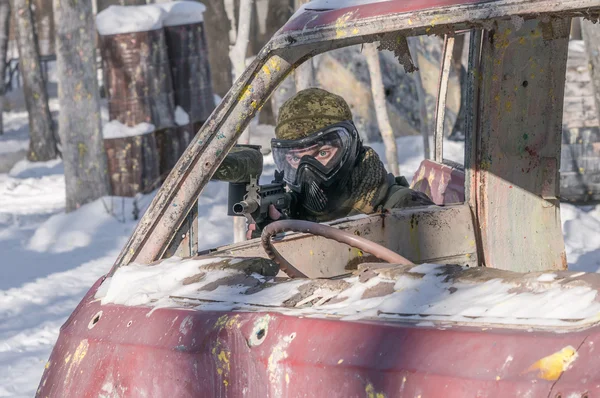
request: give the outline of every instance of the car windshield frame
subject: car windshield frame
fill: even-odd
[[[440,7],[360,18],[355,11],[337,10],[325,20],[330,22],[322,26],[308,27],[304,30],[282,28],[263,49],[239,78],[196,135],[167,178],[116,260],[109,276],[119,267],[130,263],[149,264],[161,259],[179,235],[187,236],[186,223],[201,192],[244,130],[275,89],[298,65],[323,52],[359,44],[380,41],[380,49],[393,50],[400,59],[406,53],[401,41],[408,36],[450,34],[467,29],[479,30],[492,27],[495,19],[525,18],[539,18],[544,14],[557,15],[561,18],[572,16],[598,17],[600,6],[595,0],[570,0],[558,4],[548,0],[497,0],[490,2],[465,3]],[[299,21],[312,18],[316,21],[333,11],[307,11],[287,22],[297,25]]]

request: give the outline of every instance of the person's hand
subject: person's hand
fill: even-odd
[[[249,227],[248,228],[246,234],[246,240],[251,240],[252,238],[253,231],[255,231],[257,227],[256,224],[251,224],[247,226]]]
[[[268,215],[271,220],[275,221],[281,219],[284,215],[276,209],[274,205],[269,205],[268,211]],[[246,239],[248,240],[252,239],[258,236],[253,236],[257,230],[258,228],[256,224],[249,224],[248,227],[246,234]]]
[[[274,205],[270,204],[269,207],[268,212],[269,218],[275,221],[280,219],[282,216],[282,214],[276,209]]]

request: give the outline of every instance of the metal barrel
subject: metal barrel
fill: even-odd
[[[208,50],[203,22],[189,24],[164,27],[165,36],[170,63],[175,101],[175,105],[181,106],[189,115],[191,123],[202,122],[206,121],[211,113],[215,108],[208,56]]]
[[[189,144],[195,132],[192,125],[187,125],[157,130],[155,133],[156,137],[157,149],[159,159],[161,180],[164,180],[175,165]]]
[[[105,85],[107,89],[109,116],[111,120],[117,120],[124,124],[131,126],[144,122],[153,123],[158,130],[175,126],[174,119],[174,97],[168,53],[163,28],[150,31],[118,34],[100,36],[100,45],[103,62]]]
[[[104,139],[104,145],[107,156],[109,177],[113,196],[119,196],[132,197],[141,192],[149,192],[159,186],[160,181],[159,176],[159,161],[155,151],[156,143],[156,139],[154,133],[149,133],[143,135],[128,137],[109,139]]]
[[[233,205],[233,212],[237,215],[242,215],[246,213],[250,214],[251,213],[252,213],[258,209],[258,203],[254,200],[248,200],[250,201],[245,201],[239,202]]]

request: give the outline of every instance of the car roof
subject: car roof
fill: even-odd
[[[558,3],[551,0],[366,0],[315,0],[303,5],[272,38],[272,49],[283,48],[295,45],[344,38],[402,30],[408,31],[409,35],[432,34],[450,31],[449,26],[464,28],[487,20],[499,18],[539,17],[544,14],[556,15],[560,17],[569,16],[596,16],[600,9],[597,0],[566,0]]]

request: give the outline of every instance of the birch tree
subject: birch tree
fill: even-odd
[[[97,3],[97,12],[100,12],[112,5],[128,6],[131,5],[144,5],[147,3],[146,0],[95,0]]]
[[[39,48],[35,31],[32,11],[30,7],[30,0],[13,0],[12,9],[14,9],[19,56],[19,63],[23,80],[23,87],[26,106],[29,118],[30,144],[27,158],[31,161],[45,161],[56,158],[58,153],[53,131],[52,120],[48,104],[48,97],[40,63]]]
[[[244,70],[246,57],[250,35],[250,25],[252,18],[253,4],[253,0],[240,0],[238,17],[236,22],[235,7],[234,0],[225,0],[225,9],[229,17],[231,26],[229,33],[229,37],[231,45],[229,55],[233,71],[233,79],[236,80],[240,77]],[[246,220],[242,217],[234,217],[233,223],[234,225],[234,242],[239,242],[245,240],[246,232]],[[249,144],[250,138],[248,126],[238,140],[238,144]]]
[[[10,22],[11,10],[10,0],[0,0],[0,135],[3,134],[3,120],[2,116],[4,107],[4,97],[6,89],[5,84],[5,71],[7,54]]]
[[[397,146],[387,110],[387,101],[384,88],[379,55],[376,43],[368,43],[364,45],[364,52],[367,62],[370,75],[371,84],[371,88],[377,120],[379,128],[385,148],[386,157],[388,170],[395,176],[399,176],[399,168],[397,156]]]
[[[597,115],[600,121],[600,23],[593,24],[595,23],[584,19],[581,23],[582,34],[588,56],[590,67],[590,72],[593,89]]]
[[[101,130],[99,94],[96,70],[95,29],[91,0],[53,0],[56,35],[57,66],[60,110],[59,123],[59,135],[63,144],[63,155],[66,185],[67,211],[72,211],[85,204],[109,193],[106,159]]]
[[[207,40],[208,54],[209,60],[211,67],[211,79],[214,92],[223,98],[232,85],[232,68],[229,56],[229,47],[230,43],[229,34],[231,24],[227,14],[223,0],[203,0],[202,2],[207,5],[204,21]]]
[[[426,94],[421,76],[421,72],[419,71],[419,67],[420,37],[414,37],[412,38],[408,38],[409,49],[412,56],[414,66],[416,67],[416,71],[412,72],[417,91],[420,122],[420,131],[423,139],[424,159],[430,159],[429,130],[429,120],[426,99]]]
[[[296,92],[309,88],[315,85],[315,72],[313,62],[313,58],[311,58],[306,61],[297,67],[294,73]],[[311,0],[295,0],[295,9],[297,10],[303,5],[309,2]]]

